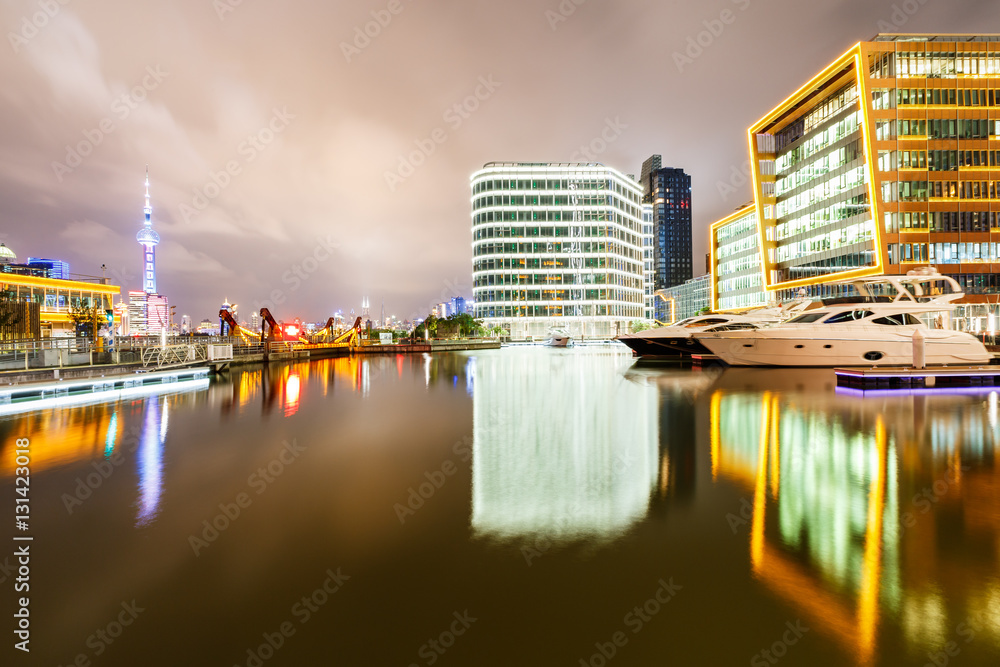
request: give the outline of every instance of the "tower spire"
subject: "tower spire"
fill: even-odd
[[[152,210],[150,202],[149,185],[148,164],[146,165],[145,186],[145,198],[144,215],[145,219],[144,223],[146,227],[151,227],[151,212]]]
[[[146,168],[145,189],[144,226],[137,234],[136,239],[143,247],[143,291],[149,294],[157,294],[155,266],[155,248],[160,240],[158,233],[152,229],[151,215],[152,209],[150,202],[149,187],[148,164]]]

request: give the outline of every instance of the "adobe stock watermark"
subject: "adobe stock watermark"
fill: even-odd
[[[579,7],[587,2],[587,0],[561,0],[555,10],[550,9],[545,11],[544,15],[552,31],[556,31],[560,24],[566,21],[576,12]]]
[[[652,621],[683,587],[674,583],[672,577],[665,581],[662,577],[658,581],[659,586],[651,597],[625,614],[622,621],[623,625],[630,630],[633,636],[641,632],[646,625]],[[594,644],[596,652],[585,658],[579,658],[579,667],[605,667],[629,641],[630,637],[624,630],[618,630],[612,634],[608,641],[599,641]]]
[[[265,307],[273,311],[277,305],[284,304],[289,294],[296,291],[316,273],[321,265],[333,257],[339,250],[341,246],[331,233],[317,238],[312,251],[296,262],[281,274],[282,283],[287,286],[287,290],[283,288],[277,288],[271,291],[267,299],[254,301],[254,313]]]
[[[786,622],[786,629],[779,640],[772,643],[770,647],[763,649],[751,657],[750,663],[752,667],[765,667],[775,664],[788,653],[789,648],[797,644],[800,640],[810,629],[802,624],[801,619],[794,622]]]
[[[596,162],[598,157],[606,151],[611,144],[615,143],[629,126],[622,122],[617,115],[614,119],[606,118],[604,126],[599,135],[586,144],[579,146],[576,152],[570,156],[570,162]]]
[[[222,191],[231,185],[234,178],[243,173],[244,166],[253,162],[290,124],[297,117],[284,107],[279,110],[276,106],[272,111],[272,116],[262,128],[246,137],[237,147],[236,152],[241,159],[234,158],[227,161],[221,171],[209,171],[209,179],[203,186],[194,188],[194,194],[190,204],[181,203],[179,207],[180,214],[186,223],[190,223],[197,214],[207,209],[211,202],[221,195]]]
[[[65,162],[53,161],[51,165],[58,182],[62,182],[64,177],[83,164],[84,159],[91,155],[97,146],[101,145],[106,136],[114,132],[120,123],[125,121],[136,108],[147,99],[150,93],[161,85],[169,73],[161,70],[160,65],[150,66],[145,68],[146,73],[141,82],[115,99],[110,106],[111,115],[102,118],[94,128],[82,130],[83,139],[74,145],[66,145]]]
[[[946,667],[951,663],[952,659],[958,656],[961,652],[961,646],[956,640],[951,640],[942,646],[940,651],[927,654],[928,661],[923,667]],[[975,638],[977,630],[969,618],[958,624],[955,629],[956,633],[965,640],[966,645],[972,642]]]
[[[450,458],[444,461],[439,469],[424,472],[424,479],[418,485],[409,487],[405,503],[395,503],[393,509],[401,524],[405,524],[407,518],[416,514],[417,511],[441,489],[447,480],[458,472],[458,466],[455,461]],[[451,450],[453,455],[462,463],[467,463],[472,457],[472,437],[467,435],[463,439],[454,443]]]
[[[686,45],[683,51],[674,51],[672,56],[679,73],[683,73],[684,69],[693,63],[705,53],[724,32],[727,26],[732,25],[736,20],[739,14],[728,8],[721,11],[718,17],[702,21],[704,29],[693,35],[689,35],[686,40]],[[736,6],[739,11],[745,11],[751,4],[751,0],[731,0],[732,4]]]
[[[936,479],[931,485],[924,488],[912,497],[912,503],[914,507],[920,514],[925,515],[946,495],[952,490],[954,482],[947,478]],[[913,528],[917,522],[917,518],[914,512],[907,510],[900,515],[899,522],[903,529]],[[964,472],[970,470],[972,466],[964,466],[960,469]]]
[[[239,7],[243,5],[244,0],[213,0],[212,5],[220,21],[224,21],[227,14],[234,12]]]
[[[901,3],[892,5],[892,12],[888,19],[880,19],[876,24],[878,32],[896,32],[908,22],[929,0],[905,0]]]
[[[253,498],[247,491],[242,491],[235,496],[232,502],[220,503],[218,514],[202,522],[203,527],[199,535],[193,534],[189,535],[188,542],[196,557],[219,538],[220,534],[229,528],[253,502]],[[264,493],[287,468],[295,462],[305,449],[294,438],[291,442],[285,441],[280,453],[265,466],[261,467],[247,478],[247,484],[258,496]]]
[[[38,0],[37,4],[39,11],[23,16],[17,32],[8,32],[8,39],[15,54],[32,39],[38,35],[62,10],[63,6],[68,5],[71,0]]]
[[[101,656],[124,632],[125,628],[130,627],[145,609],[138,606],[134,598],[131,602],[124,602],[120,604],[121,610],[117,613],[116,617],[103,627],[98,629],[88,637],[85,643],[86,647],[92,650],[94,658]],[[66,667],[90,667],[91,663],[90,653],[80,652]]]
[[[355,26],[352,42],[341,41],[339,46],[347,62],[351,63],[354,57],[361,55],[362,51],[372,44],[392,22],[394,18],[404,11],[405,6],[402,0],[390,0],[383,9],[371,10],[370,14],[373,19],[360,26]]]
[[[123,453],[126,443],[130,443],[127,448],[128,453],[134,453],[141,443],[141,428],[134,424],[123,438],[121,446],[117,447],[103,459],[90,463],[93,470],[84,475],[76,477],[73,493],[63,493],[60,497],[68,514],[72,515],[75,509],[83,505],[112,475],[127,460]]]
[[[435,638],[430,639],[418,649],[418,656],[424,659],[426,666],[434,665],[456,642],[457,638],[462,637],[478,618],[470,616],[468,608],[461,613],[455,611],[452,615],[453,619],[447,629],[443,631]],[[409,667],[420,667],[419,663],[410,663]]]
[[[415,149],[408,153],[399,155],[396,170],[384,172],[384,178],[390,192],[395,192],[397,188],[409,178],[437,151],[438,147],[448,141],[450,132],[456,132],[503,84],[495,80],[493,74],[478,77],[478,84],[470,94],[446,109],[441,117],[447,127],[436,127],[426,137],[414,139]]]
[[[748,160],[738,167],[735,165],[731,166],[728,180],[724,181],[720,180],[716,182],[716,187],[719,195],[724,203],[733,195],[737,193],[742,189],[750,182],[751,174],[751,168],[750,161]]]
[[[294,603],[289,612],[298,622],[300,627],[305,624],[329,602],[332,596],[336,594],[351,577],[343,573],[339,566],[335,572],[332,568],[326,570],[323,582],[310,593]],[[264,663],[273,658],[289,639],[296,634],[298,627],[290,620],[285,620],[274,631],[262,633],[262,644],[246,649],[246,659],[242,664],[246,667],[263,667]],[[241,667],[238,663],[235,667]]]

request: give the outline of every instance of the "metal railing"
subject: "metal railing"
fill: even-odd
[[[155,366],[157,368],[162,368],[168,366],[185,365],[207,360],[206,345],[181,344],[155,348],[151,347],[142,350],[142,363],[143,367]]]

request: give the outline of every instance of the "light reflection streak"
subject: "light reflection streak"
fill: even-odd
[[[292,373],[286,378],[285,387],[285,397],[284,416],[289,417],[295,415],[299,409],[300,391],[300,378],[298,373]]]
[[[162,466],[163,448],[167,431],[168,403],[163,401],[161,414],[157,401],[148,401],[145,407],[144,424],[139,452],[139,510],[136,522],[137,528],[147,525],[158,515],[162,486]]]
[[[104,454],[105,458],[110,458],[115,449],[118,432],[118,411],[116,410],[113,414],[107,428]]]

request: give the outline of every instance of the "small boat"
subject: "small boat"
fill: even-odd
[[[566,332],[558,329],[554,329],[549,332],[550,337],[544,344],[545,346],[552,347],[567,347],[572,346],[572,337]]]

